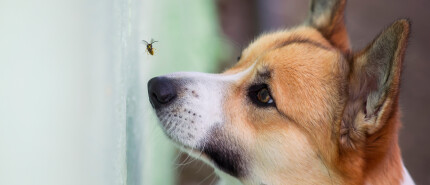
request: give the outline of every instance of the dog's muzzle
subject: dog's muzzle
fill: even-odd
[[[186,151],[203,152],[218,168],[231,175],[237,177],[243,176],[246,172],[246,164],[241,147],[235,143],[230,141],[223,131],[223,126],[225,123],[225,114],[223,110],[223,102],[225,98],[225,93],[229,86],[230,82],[228,78],[211,74],[195,73],[177,73],[153,78],[148,83],[148,93],[150,102],[155,110],[156,114],[165,133],[170,139],[183,146]]]

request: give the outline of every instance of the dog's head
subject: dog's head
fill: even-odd
[[[355,54],[351,54],[347,35],[343,20],[343,11],[346,1],[338,0],[312,1],[310,16],[303,25],[295,28],[262,35],[246,48],[235,66],[221,74],[211,74],[188,72],[171,74],[153,78],[148,83],[150,100],[167,136],[190,152],[202,152],[202,156],[223,171],[245,182],[253,183],[281,184],[287,182],[297,182],[315,184],[340,183],[361,175],[363,152],[367,140],[373,133],[378,132],[392,113],[392,105],[397,103],[399,79],[403,53],[409,30],[409,23],[405,20],[397,21],[380,34],[368,47]]]

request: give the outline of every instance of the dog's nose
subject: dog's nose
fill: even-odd
[[[155,77],[148,81],[148,92],[149,98],[151,103],[154,108],[159,108],[171,102],[176,98],[177,94],[177,92],[173,82],[171,79],[164,77]]]

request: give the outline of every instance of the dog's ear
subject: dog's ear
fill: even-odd
[[[305,22],[305,24],[313,27],[320,31],[325,38],[331,42],[331,44],[338,48],[345,53],[349,52],[350,48],[349,40],[345,26],[344,21],[344,11],[346,3],[346,0],[312,0],[310,6],[310,14]]]
[[[399,86],[403,58],[410,30],[410,21],[403,19],[395,22],[381,33],[373,42],[360,52],[356,53],[352,59],[349,80],[349,98],[343,115],[340,133],[341,135],[341,144],[354,149],[358,141],[358,143],[379,130],[390,118],[397,109]]]

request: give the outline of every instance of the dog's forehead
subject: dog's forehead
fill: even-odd
[[[268,56],[275,56],[281,54],[276,51],[288,45],[292,45],[297,46],[300,44],[311,46],[316,46],[313,51],[314,52],[317,50],[326,50],[332,52],[337,52],[326,39],[316,29],[309,27],[303,26],[287,30],[283,30],[275,32],[262,35],[252,42],[242,53],[241,60],[234,66],[230,69],[225,72],[226,74],[236,73],[247,69],[253,65],[258,68],[262,66],[253,64],[259,63],[263,63],[267,62]],[[283,53],[284,57],[288,54]]]
[[[300,67],[304,69],[333,66],[337,62],[339,51],[332,46],[316,29],[309,27],[303,26],[292,29],[280,31],[268,34],[264,34],[251,43],[242,53],[241,60],[233,67],[225,72],[227,74],[231,74],[246,70],[251,67],[255,68],[257,72],[264,72],[267,68],[271,71],[282,69],[283,71],[288,68],[294,71],[299,70],[294,67]],[[328,61],[332,64],[327,64]]]

